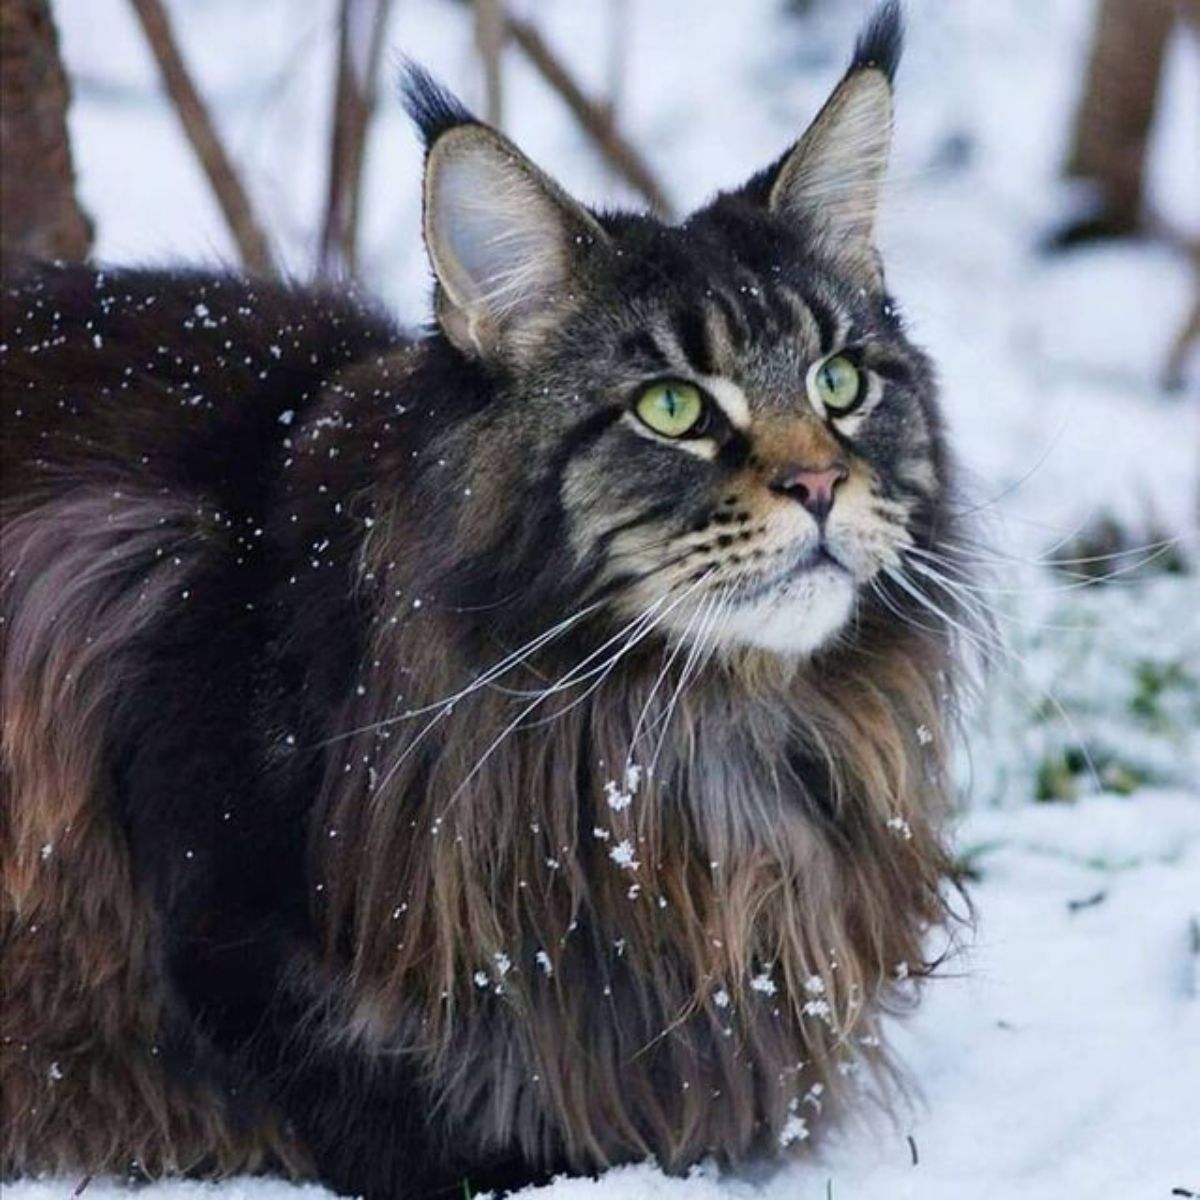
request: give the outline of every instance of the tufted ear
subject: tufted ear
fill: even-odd
[[[901,51],[902,28],[899,4],[890,1],[879,8],[859,37],[850,67],[804,135],[776,166],[766,199],[771,210],[815,226],[851,259],[875,262],[873,235],[892,137],[892,82]]]
[[[424,190],[424,230],[427,249],[438,284],[437,316],[445,335],[462,351],[479,357],[504,356],[515,352],[554,319],[569,291],[576,263],[588,247],[608,240],[599,223],[502,135],[478,122],[421,71],[410,68],[406,83],[407,106],[425,135],[427,147]]]

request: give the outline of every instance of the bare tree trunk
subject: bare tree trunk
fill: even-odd
[[[1077,112],[1066,173],[1098,185],[1103,233],[1132,232],[1143,219],[1143,188],[1147,149],[1157,102],[1167,44],[1178,14],[1200,20],[1200,0],[1103,0],[1099,8],[1083,95]]]
[[[274,274],[274,265],[268,241],[255,215],[249,198],[219,136],[208,110],[193,81],[174,37],[161,0],[131,0],[163,78],[164,83],[189,140],[208,178],[245,267],[252,272],[265,275]]]
[[[70,88],[59,55],[57,35],[46,0],[0,0],[0,234],[4,249],[43,258],[80,260],[90,253],[92,226],[78,205],[74,189],[74,176],[66,119]]]
[[[335,88],[326,207],[319,250],[319,269],[324,275],[353,274],[356,267],[362,179],[367,136],[376,101],[378,70],[392,0],[341,0],[339,11],[338,66]]]

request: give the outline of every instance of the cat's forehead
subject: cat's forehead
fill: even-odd
[[[637,227],[622,238],[621,268],[614,293],[599,299],[601,308],[616,300],[607,324],[617,343],[619,361],[632,373],[725,377],[754,387],[757,392],[792,391],[807,365],[851,343],[877,324],[871,300],[791,239],[777,234],[765,220],[743,226],[728,219],[714,223],[690,222],[681,227]]]

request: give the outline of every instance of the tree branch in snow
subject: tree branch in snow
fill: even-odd
[[[533,24],[511,16],[507,23],[509,34],[552,89],[557,92],[608,161],[645,199],[656,214],[669,220],[672,212],[672,205],[654,173],[638,152],[622,135],[609,108],[588,98],[561,60],[550,48]]]
[[[323,275],[353,274],[356,268],[358,233],[366,142],[370,123],[376,105],[378,72],[392,0],[341,0],[339,5],[338,62],[334,95],[327,196],[318,255],[319,269]]]
[[[221,140],[206,106],[195,85],[173,34],[161,0],[131,0],[160,71],[169,96],[184,128],[185,133],[209,181],[245,267],[253,273],[267,275],[274,274],[274,263],[267,239],[255,215],[248,195]]]

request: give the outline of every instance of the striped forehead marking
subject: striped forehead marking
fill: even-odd
[[[740,431],[746,431],[751,423],[751,414],[749,404],[743,389],[733,381],[723,376],[699,376],[698,380],[721,410],[732,427]]]
[[[705,388],[733,428],[743,433],[751,427],[751,407],[745,391],[733,378],[736,359],[753,341],[786,339],[803,347],[814,359],[825,356],[844,343],[852,321],[827,298],[813,293],[804,293],[781,281],[766,282],[752,279],[735,290],[711,287],[693,304],[663,313],[626,338],[623,349],[651,369],[669,371],[692,377]]]

